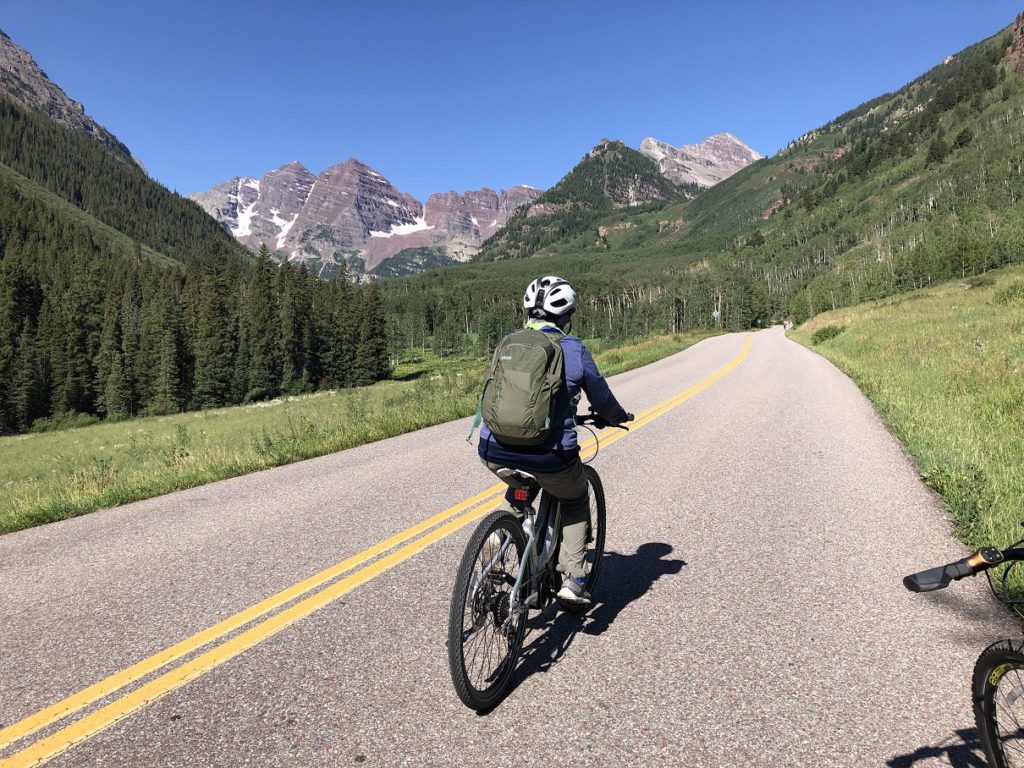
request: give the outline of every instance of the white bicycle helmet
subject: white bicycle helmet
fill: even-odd
[[[538,311],[550,316],[559,317],[569,314],[576,309],[576,296],[575,292],[569,283],[563,279],[555,276],[545,276],[534,280],[529,284],[524,294],[523,307],[531,314]]]

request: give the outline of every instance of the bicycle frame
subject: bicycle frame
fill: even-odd
[[[518,574],[510,596],[510,615],[515,615],[528,608],[529,594],[526,602],[518,599],[525,575],[529,570],[531,586],[537,582],[541,574],[545,573],[554,555],[561,522],[560,505],[546,493],[542,492],[539,505],[539,510],[535,512],[529,507],[524,511],[524,520],[533,514],[531,529],[525,548],[526,559]],[[508,537],[474,581],[472,591],[477,592],[490,569],[501,561],[512,541]],[[541,552],[537,552],[538,532],[543,527],[545,535]],[[550,512],[553,504],[554,512]]]
[[[539,577],[548,570],[556,548],[561,522],[560,505],[546,493],[542,492],[538,510],[535,514],[525,551],[527,555],[524,565],[520,570],[510,596],[510,614],[515,615],[528,609],[530,597],[535,594],[539,594]],[[529,584],[531,588],[536,585],[537,589],[531,589],[524,602],[518,599],[528,570],[530,574]],[[544,539],[541,543],[537,534],[542,528],[544,532]],[[524,515],[531,514],[528,507]],[[543,545],[538,554],[538,544]],[[505,547],[511,542],[506,542]]]

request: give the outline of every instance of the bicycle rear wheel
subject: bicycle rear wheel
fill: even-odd
[[[975,718],[988,763],[991,768],[1007,768],[1024,767],[1024,640],[1005,639],[992,644],[978,657],[973,674],[972,687]]]
[[[526,542],[520,521],[509,512],[497,511],[485,518],[471,537],[459,567],[451,602],[448,632],[448,649],[450,672],[458,696],[467,706],[477,710],[490,709],[501,699],[510,683],[525,631],[527,614],[525,608],[514,615],[510,610],[512,590],[520,570],[525,567],[524,558]]]
[[[594,595],[600,572],[605,546],[605,528],[606,518],[605,499],[602,482],[595,469],[586,465],[584,469],[589,487],[589,518],[587,542],[584,557],[585,582],[583,587],[588,594]],[[580,613],[590,608],[589,604],[576,604],[558,600],[563,610],[573,613]]]

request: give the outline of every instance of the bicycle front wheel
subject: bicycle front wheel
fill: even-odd
[[[972,688],[975,718],[988,763],[991,768],[1024,768],[1024,677],[1024,641],[1007,639],[996,642],[983,651],[976,663],[973,675]]]
[[[524,568],[526,542],[520,521],[509,512],[497,511],[486,517],[473,534],[460,564],[451,602],[448,633],[448,650],[450,671],[456,692],[465,705],[479,711],[491,708],[501,699],[510,683],[525,631],[527,610],[511,611],[512,591],[520,570]]]
[[[606,521],[605,498],[602,482],[596,471],[591,466],[585,466],[584,469],[589,487],[589,517],[586,549],[584,553],[585,591],[594,597],[602,563],[605,545],[605,525]],[[559,600],[559,604],[563,610],[573,613],[580,613],[590,608],[588,604],[577,604]]]

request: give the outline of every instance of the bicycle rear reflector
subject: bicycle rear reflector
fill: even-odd
[[[516,489],[514,492],[514,498],[518,501],[529,501],[529,492],[525,489]]]

